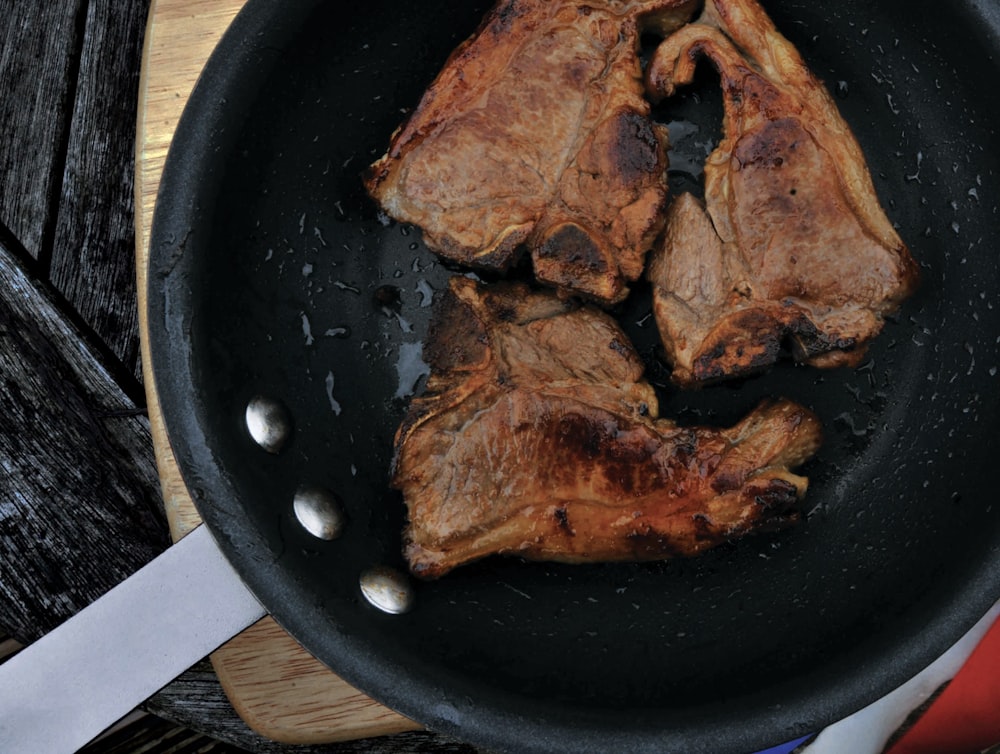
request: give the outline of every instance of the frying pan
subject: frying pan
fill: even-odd
[[[995,131],[1000,105],[988,86],[1000,73],[1000,8],[982,1],[846,0],[836,4],[767,0],[764,7],[832,91],[862,145],[883,204],[922,267],[923,287],[886,326],[861,368],[820,371],[784,363],[753,379],[686,393],[669,387],[643,285],[615,313],[646,360],[665,415],[684,423],[731,424],[766,396],[785,395],[817,411],[827,431],[823,449],[804,469],[812,481],[798,527],[729,544],[696,559],[647,564],[556,565],[492,557],[415,587],[415,608],[399,616],[376,611],[360,594],[359,575],[376,564],[404,569],[400,548],[405,506],[387,484],[393,434],[423,377],[418,349],[426,330],[431,296],[455,271],[426,250],[418,228],[391,222],[366,197],[359,178],[457,44],[472,32],[489,4],[435,0],[418,3],[250,0],[213,54],[180,123],[164,172],[152,231],[148,320],[154,372],[170,441],[197,508],[233,565],[275,619],[314,654],[356,687],[427,726],[496,750],[746,752],[819,729],[878,698],[932,662],[1000,597],[1000,522],[994,509],[993,439],[997,431],[1000,312],[994,239],[1000,236],[1000,152]],[[698,190],[698,158],[718,132],[721,103],[709,71],[693,87],[655,112],[676,134],[672,188]],[[342,537],[317,540],[297,523],[290,501],[303,484],[335,492],[348,518]],[[249,438],[242,418],[257,394],[280,399],[293,419],[291,442],[278,453],[266,453]]]

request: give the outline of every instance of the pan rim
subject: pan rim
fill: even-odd
[[[293,9],[278,0],[249,0],[222,38],[198,81],[175,133],[159,189],[150,238],[150,273],[147,299],[152,370],[168,435],[183,477],[206,524],[250,588],[283,627],[323,660],[332,659],[337,673],[379,701],[436,731],[474,740],[490,749],[526,751],[660,751],[673,744],[687,751],[745,751],[773,743],[776,729],[789,741],[843,717],[898,686],[946,650],[939,637],[960,638],[995,602],[996,578],[988,562],[955,592],[946,609],[894,644],[897,652],[862,658],[868,675],[856,674],[851,682],[823,683],[825,676],[837,675],[830,669],[790,684],[776,709],[776,699],[750,701],[743,719],[708,714],[688,722],[663,714],[668,730],[638,716],[630,722],[636,726],[624,734],[600,715],[572,716],[569,722],[534,715],[535,699],[513,699],[505,709],[484,708],[472,700],[444,705],[435,700],[452,695],[435,680],[415,679],[402,689],[397,668],[391,660],[363,655],[356,641],[332,627],[316,630],[325,620],[315,609],[301,609],[309,603],[306,587],[285,578],[275,563],[264,569],[251,550],[264,541],[251,530],[234,537],[225,530],[233,515],[220,513],[210,500],[232,499],[236,488],[223,470],[212,467],[205,422],[191,408],[198,383],[194,354],[186,335],[192,326],[188,280],[197,271],[197,237],[190,234],[200,216],[211,209],[201,200],[211,196],[213,181],[201,169],[216,148],[222,120],[239,99],[233,92],[246,90],[254,50],[261,39],[293,30],[318,2],[306,0]]]

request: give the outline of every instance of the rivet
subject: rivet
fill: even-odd
[[[390,614],[400,614],[408,612],[413,606],[415,599],[415,593],[408,577],[394,568],[380,565],[372,568],[361,574],[360,581],[361,591],[368,602],[378,609]]]
[[[291,438],[293,425],[290,413],[284,404],[278,400],[258,395],[251,399],[246,409],[245,418],[247,428],[251,437],[261,448],[270,453],[278,454]]]
[[[340,536],[344,529],[346,521],[343,509],[338,498],[329,490],[312,486],[303,486],[296,492],[293,502],[293,510],[298,521],[311,535],[323,540],[333,540]]]

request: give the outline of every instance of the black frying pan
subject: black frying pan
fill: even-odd
[[[362,3],[250,0],[213,56],[182,119],[164,172],[151,243],[149,322],[154,371],[172,446],[198,509],[245,580],[280,623],[317,656],[360,689],[432,728],[497,749],[585,752],[627,751],[744,752],[812,732],[886,693],[928,664],[973,624],[1000,595],[1000,529],[993,481],[998,424],[1000,312],[996,239],[1000,238],[1000,101],[991,90],[1000,73],[1000,6],[980,1],[851,0],[830,4],[767,0],[764,7],[833,91],[865,150],[883,204],[922,267],[923,286],[882,333],[861,369],[823,372],[784,364],[757,378],[688,394],[668,387],[643,287],[616,313],[650,364],[649,375],[662,389],[663,414],[688,423],[733,423],[766,395],[786,395],[816,410],[826,426],[826,445],[806,470],[812,481],[801,526],[727,545],[696,560],[575,567],[492,558],[416,587],[416,608],[401,617],[377,612],[359,594],[359,573],[376,563],[401,567],[402,501],[386,486],[392,440],[415,376],[404,358],[422,339],[428,319],[427,294],[453,274],[422,246],[420,231],[381,217],[360,186],[359,173],[373,160],[454,47],[476,27],[487,3],[370,1]],[[302,482],[335,489],[350,519],[342,539],[314,540],[294,520],[290,499]],[[245,405],[258,392],[282,399],[295,419],[294,440],[281,454],[268,455],[250,441],[243,424]],[[722,107],[710,72],[698,85],[656,111],[662,120],[699,125],[701,138],[715,134]],[[673,171],[674,188],[696,186],[691,175]],[[385,306],[397,290],[400,307]]]

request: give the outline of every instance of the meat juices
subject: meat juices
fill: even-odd
[[[668,214],[667,229],[651,259],[648,276],[653,285],[655,314],[677,384],[692,385],[756,371],[775,362],[783,345],[789,345],[796,359],[821,367],[859,364],[868,342],[882,330],[884,320],[917,285],[917,265],[880,207],[862,152],[828,93],[754,0],[707,0],[701,16],[660,44],[647,70],[648,90],[663,98],[691,81],[698,58],[707,57],[719,72],[724,94],[724,137],[705,165],[705,204],[685,193],[673,201]]]
[[[755,530],[781,527],[797,519],[796,505],[808,482],[790,470],[812,457],[820,442],[820,424],[812,413],[788,401],[765,402],[730,429],[684,428],[659,417],[655,390],[642,378],[643,364],[616,322],[601,310],[564,301],[551,292],[534,292],[523,284],[480,285],[464,277],[452,277],[449,290],[438,300],[424,352],[432,370],[423,396],[414,399],[396,437],[391,485],[403,492],[409,515],[404,550],[413,574],[434,579],[459,565],[496,553],[563,562],[636,561],[694,555]]]
[[[698,0],[594,0],[585,4],[566,0],[502,0],[486,17],[478,31],[455,50],[406,123],[394,133],[387,153],[370,167],[364,181],[369,192],[392,218],[420,226],[427,247],[444,257],[475,268],[506,272],[524,247],[530,253],[536,278],[566,293],[581,295],[606,305],[621,301],[643,270],[646,255],[663,226],[666,197],[666,130],[651,121],[638,54],[641,31],[652,28],[666,35],[692,16]]]

